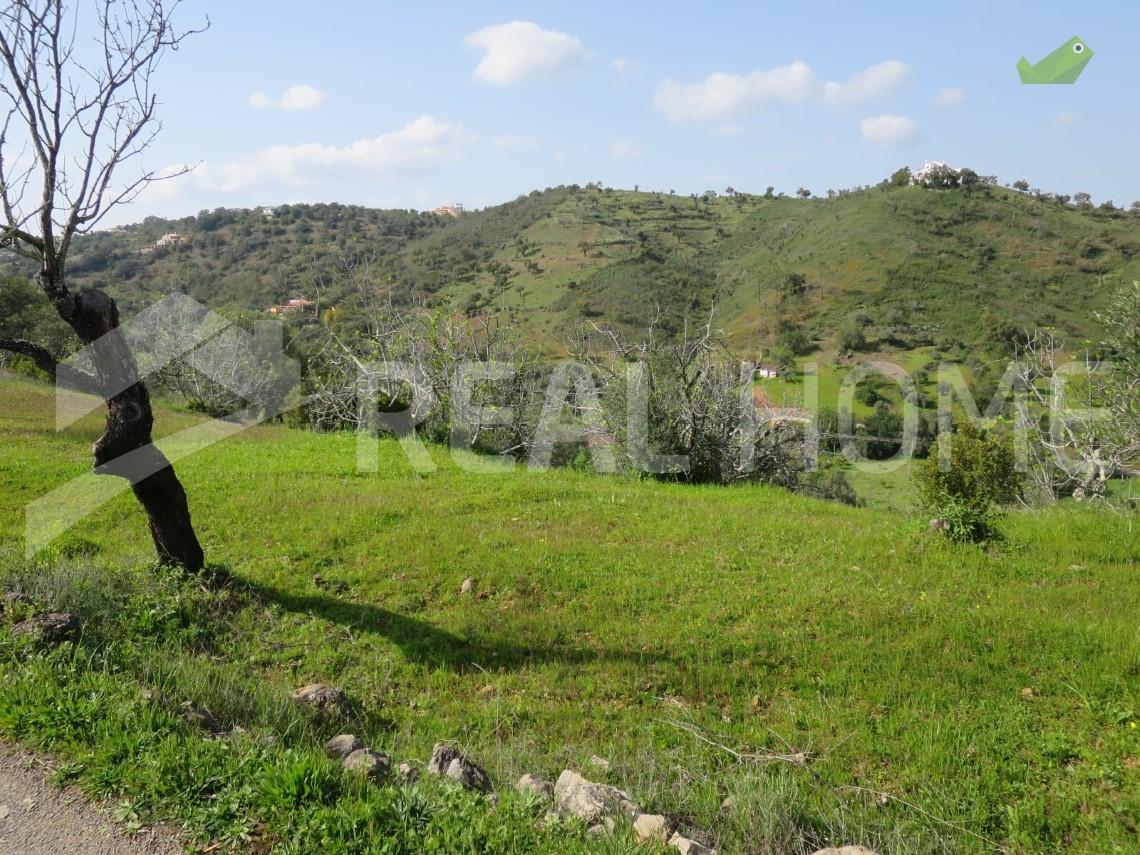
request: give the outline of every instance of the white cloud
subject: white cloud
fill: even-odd
[[[483,82],[506,86],[515,85],[540,77],[568,70],[580,64],[586,55],[586,49],[578,39],[565,33],[544,29],[532,22],[516,21],[488,27],[468,35],[464,40],[465,44],[484,53],[474,72],[474,77]]]
[[[798,61],[792,64],[765,71],[757,71],[744,76],[721,73],[710,74],[702,83],[684,85],[672,80],[665,80],[658,88],[654,97],[655,106],[671,119],[678,121],[722,120],[741,115],[749,110],[772,102],[795,103],[808,101],[815,97],[817,89],[814,74],[806,63]]]
[[[302,111],[314,109],[323,105],[327,99],[326,94],[311,86],[305,85],[295,85],[285,90],[278,101],[280,109],[288,111]]]
[[[654,96],[654,103],[659,110],[675,121],[717,121],[734,118],[772,103],[795,103],[822,102],[837,108],[848,107],[892,93],[909,77],[910,67],[898,60],[889,60],[862,71],[846,83],[819,82],[815,73],[807,63],[800,61],[768,70],[759,70],[746,75],[715,73],[697,84],[682,84],[670,79],[660,84]]]
[[[918,124],[913,120],[905,117],[889,115],[865,118],[861,123],[861,131],[864,138],[876,144],[889,145],[903,145],[917,141],[919,134]]]
[[[964,89],[957,87],[944,88],[932,99],[932,103],[936,106],[942,108],[951,108],[961,106],[967,99],[967,93]]]
[[[910,67],[899,60],[888,60],[868,68],[852,77],[848,82],[843,84],[831,82],[823,83],[823,100],[831,106],[838,108],[847,108],[888,95],[897,90],[910,76]]]
[[[639,158],[644,155],[644,150],[642,146],[634,141],[619,139],[610,140],[609,147],[609,151],[611,156],[618,159],[634,159]]]
[[[247,98],[249,104],[256,109],[276,109],[284,111],[305,111],[320,108],[327,100],[327,95],[314,87],[302,84],[292,86],[284,90],[279,97],[274,98],[262,91],[256,91]]]
[[[1052,119],[1051,124],[1057,128],[1066,128],[1075,126],[1078,122],[1079,118],[1076,114],[1067,112],[1056,114]]]
[[[477,139],[457,124],[446,123],[429,116],[421,116],[397,130],[341,146],[313,143],[290,146],[275,146],[259,151],[249,158],[217,164],[203,163],[194,170],[193,175],[200,189],[215,192],[234,192],[267,186],[298,188],[317,185],[330,177],[345,177],[429,171],[441,165],[459,160],[467,146]]]
[[[526,148],[534,148],[540,145],[541,141],[539,137],[535,136],[524,137],[515,135],[499,135],[492,138],[491,142],[494,147],[501,149],[525,147]]]

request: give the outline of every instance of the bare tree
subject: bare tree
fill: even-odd
[[[1049,501],[1069,494],[1079,499],[1104,497],[1109,479],[1135,465],[1140,446],[1136,429],[1137,402],[1140,397],[1140,381],[1120,368],[1112,369],[1089,354],[1069,361],[1062,344],[1049,331],[1028,332],[1016,349],[1017,381],[1028,397],[1028,408],[1021,418],[1029,427],[1029,479],[1039,495]],[[1123,418],[1131,412],[1131,426]]]
[[[75,238],[93,229],[114,207],[131,201],[152,182],[163,177],[145,169],[123,179],[122,168],[147,148],[160,128],[150,80],[166,50],[174,50],[195,30],[176,31],[170,19],[179,2],[165,4],[160,0],[99,0],[71,10],[60,0],[9,0],[0,13],[0,91],[6,112],[0,134],[0,201],[3,207],[0,245],[38,264],[37,282],[47,298],[85,346],[97,343],[92,375],[80,377],[82,386],[100,393],[107,404],[106,429],[93,448],[95,472],[130,478],[134,494],[145,510],[158,558],[196,573],[204,564],[203,553],[192,526],[185,492],[168,460],[152,443],[153,414],[148,390],[139,377],[133,353],[118,334],[119,316],[115,301],[100,289],[68,287],[67,260]],[[54,379],[60,358],[41,345],[26,341],[0,340],[0,349],[27,355]]]
[[[703,323],[690,323],[687,319],[675,336],[660,335],[660,308],[642,340],[631,344],[615,332],[595,325],[578,332],[569,347],[572,355],[606,380],[608,422],[627,461],[634,462],[646,452],[631,436],[629,400],[646,400],[648,438],[667,454],[687,461],[683,468],[665,473],[692,482],[730,483],[753,480],[793,487],[802,468],[803,432],[786,420],[767,418],[756,408],[752,386],[755,364],[742,362],[728,351],[722,331],[715,327],[715,305]],[[639,365],[643,370],[630,372],[629,365]],[[630,389],[630,384],[640,384],[641,390]]]
[[[392,300],[392,289],[377,277],[373,258],[353,256],[342,248],[339,260],[339,283],[346,307],[347,330],[326,326],[310,361],[308,379],[310,424],[318,430],[364,429],[370,425],[375,407],[408,407],[422,434],[435,442],[456,442],[505,454],[524,455],[529,449],[533,428],[541,402],[541,371],[535,357],[513,331],[504,313],[482,314],[469,318],[438,310],[399,306]],[[477,365],[510,366],[510,375],[494,383],[499,405],[509,408],[511,419],[486,425],[470,418],[459,419],[454,397],[466,371]],[[377,400],[361,400],[363,390],[376,395]],[[454,432],[459,420],[464,424],[463,437]],[[476,389],[473,399],[484,395]]]

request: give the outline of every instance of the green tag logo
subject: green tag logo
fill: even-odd
[[[1074,84],[1093,56],[1093,52],[1081,38],[1074,37],[1033,66],[1023,56],[1018,62],[1017,67],[1022,84]]]

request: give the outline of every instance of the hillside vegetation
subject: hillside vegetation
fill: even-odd
[[[539,807],[508,794],[517,775],[573,767],[628,789],[648,808],[712,833],[722,853],[809,853],[821,846],[860,842],[886,855],[985,852],[1133,853],[1140,842],[1140,637],[1131,603],[1140,602],[1136,518],[1070,505],[1014,514],[1002,523],[1006,541],[986,547],[951,545],[913,517],[814,501],[769,487],[695,487],[558,470],[491,475],[466,472],[440,448],[435,473],[414,476],[396,441],[382,441],[378,474],[358,473],[354,437],[261,426],[178,464],[209,558],[233,574],[231,588],[215,595],[153,574],[143,519],[127,494],[114,499],[29,564],[20,557],[24,505],[89,470],[89,444],[101,429],[98,413],[57,434],[50,387],[0,378],[0,533],[4,586],[29,593],[39,608],[77,611],[86,622],[79,644],[41,653],[0,630],[0,732],[60,754],[61,778],[114,801],[124,822],[173,817],[201,842],[245,840],[283,852],[635,852],[624,829],[612,840],[589,838],[580,826],[544,831]],[[360,787],[320,755],[319,740],[347,726],[398,761],[426,757],[437,740],[455,740],[486,767],[505,796],[498,806],[432,785]],[[290,690],[318,680],[343,686],[359,710],[352,722],[310,723],[287,701]],[[207,708],[232,737],[212,740],[179,717],[182,701]],[[160,436],[187,426],[198,417],[160,410]],[[594,753],[611,760],[608,772],[589,765]],[[777,758],[804,751],[806,764]],[[479,594],[459,593],[469,576]]]
[[[370,279],[398,302],[442,305],[470,313],[509,310],[518,328],[550,351],[560,350],[574,327],[586,320],[642,331],[661,307],[665,329],[718,305],[718,322],[744,352],[770,346],[790,326],[804,331],[812,348],[836,349],[838,335],[849,326],[865,329],[867,349],[894,352],[930,345],[945,348],[994,340],[1026,326],[1052,326],[1077,340],[1093,334],[1093,312],[1115,285],[1140,277],[1140,216],[1113,209],[1078,207],[1046,197],[988,185],[947,191],[885,184],[820,200],[751,195],[689,197],[578,186],[549,189],[458,218],[336,205],[289,205],[273,211],[220,210],[178,220],[148,219],[142,224],[88,236],[76,245],[71,271],[73,281],[104,286],[131,307],[178,289],[225,310],[258,312],[289,297],[308,296],[352,312],[352,296],[339,269],[342,258],[371,258]],[[185,236],[183,245],[155,249],[156,240],[170,231]]]

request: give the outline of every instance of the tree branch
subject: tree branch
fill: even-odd
[[[0,338],[0,350],[28,357],[42,370],[46,372],[54,380],[56,376],[59,361],[51,352],[41,346],[25,340]]]

